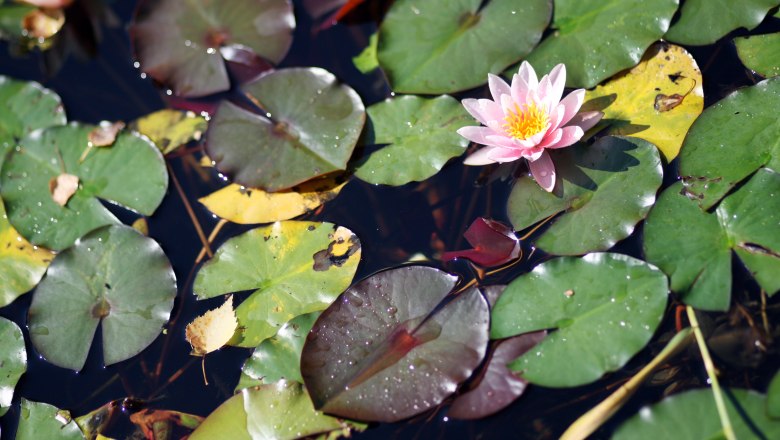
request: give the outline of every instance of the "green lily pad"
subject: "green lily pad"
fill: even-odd
[[[320,313],[316,312],[297,317],[284,324],[274,336],[263,341],[253,352],[249,359],[245,362],[236,390],[242,389],[263,384],[273,383],[283,379],[296,381],[302,383],[303,379],[300,372],[300,362],[301,352],[307,335],[311,329]]]
[[[558,63],[565,63],[567,68],[566,86],[590,88],[620,71],[636,65],[649,46],[662,37],[667,30],[671,19],[678,7],[678,0],[555,0],[553,30],[526,59],[538,72],[549,72]]]
[[[663,193],[648,217],[644,229],[644,249],[647,261],[657,266],[670,276],[672,290],[681,294],[683,301],[699,309],[724,311],[729,308],[732,282],[731,267],[732,250],[737,254],[763,288],[771,295],[780,290],[780,280],[776,275],[780,268],[780,238],[776,232],[776,226],[780,221],[780,174],[768,169],[761,169],[742,187],[724,200],[713,214],[703,211],[684,194],[682,184],[678,182]]]
[[[741,0],[737,1],[727,0],[686,0],[682,6],[680,18],[668,31],[664,37],[666,40],[686,45],[707,45],[713,43],[733,30],[743,27],[751,30],[760,24],[770,9],[780,4],[779,0]]]
[[[102,323],[103,357],[106,365],[116,363],[136,355],[149,345],[160,334],[162,326],[168,320],[176,293],[175,275],[168,259],[155,241],[126,226],[108,226],[90,233],[69,249],[57,255],[34,294],[29,311],[28,324],[32,343],[46,360],[61,367],[79,370],[83,367],[98,324]]]
[[[374,32],[369,38],[368,46],[358,55],[352,58],[354,66],[362,73],[366,74],[379,67],[379,62],[377,58],[378,32]]]
[[[687,136],[680,153],[680,173],[689,196],[698,200],[702,209],[710,209],[736,185],[760,167],[765,166],[780,170],[780,145],[777,141],[780,136],[780,120],[776,117],[780,109],[780,78],[770,78],[750,87],[740,89],[705,110],[694,123]]]
[[[263,109],[263,115],[245,110],[227,101],[222,103],[210,123],[207,135],[207,150],[219,170],[247,187],[278,191],[327,173],[345,169],[365,122],[365,109],[357,93],[348,86],[339,84],[331,73],[319,68],[291,68],[273,71],[244,86],[243,92]]]
[[[21,411],[18,428],[16,434],[16,440],[83,440],[84,437],[78,426],[71,417],[69,412],[45,403],[36,402],[21,398]]]
[[[510,364],[510,368],[532,383],[550,387],[573,387],[593,382],[606,373],[620,369],[650,341],[663,316],[667,304],[668,288],[666,276],[655,267],[628,256],[610,253],[593,253],[580,258],[564,257],[548,261],[510,283],[493,308],[491,338],[497,339],[544,329],[555,329],[533,349]]]
[[[297,316],[323,310],[328,307],[351,282],[360,260],[361,246],[357,237],[348,229],[329,223],[294,221],[281,221],[268,226],[254,229],[228,240],[220,247],[213,258],[201,267],[194,281],[194,292],[200,300],[228,293],[256,289],[254,293],[235,308],[240,330],[230,344],[245,347],[255,347],[265,340],[275,335],[283,325]]]
[[[394,2],[380,26],[377,53],[379,62],[395,92],[404,93],[438,94],[454,92],[475,87],[485,83],[488,73],[499,73],[508,66],[528,54],[541,38],[542,33],[549,23],[552,5],[550,0],[530,0],[519,2],[512,0],[431,0],[423,2],[411,0],[399,0]]]
[[[27,355],[23,336],[19,327],[12,321],[0,317],[0,416],[4,415],[10,407],[15,387],[20,377],[26,372],[27,362]]]
[[[455,285],[456,277],[438,269],[422,266],[405,266],[375,274],[350,287],[322,314],[309,334],[301,356],[301,373],[315,407],[331,414],[358,420],[393,422],[418,414],[436,406],[457,389],[458,384],[467,379],[482,361],[487,348],[488,338],[489,312],[487,302],[478,290],[472,288],[458,294],[449,302],[443,301]]]
[[[673,438],[677,440],[691,440],[725,438],[711,389],[706,388],[687,391],[667,398],[656,404],[641,409],[639,413],[622,424],[613,435],[612,440],[653,440],[661,438]],[[780,438],[780,421],[769,419],[764,412],[765,396],[752,391],[737,389],[728,391],[730,396],[724,399],[735,436],[740,439],[764,438],[765,439]]]
[[[307,393],[300,383],[292,381],[282,381],[275,383],[245,389],[227,400],[202,422],[200,426],[190,435],[189,440],[208,440],[220,438],[228,438],[238,440],[263,439],[295,439],[324,433],[339,432],[347,436],[355,425],[324,414],[314,409]]]
[[[49,128],[41,132],[36,132],[22,139],[18,148],[9,155],[3,165],[0,186],[10,222],[31,243],[59,251],[70,246],[80,237],[98,227],[119,222],[96,198],[114,202],[145,215],[151,215],[164,197],[168,183],[167,170],[159,150],[147,139],[132,133],[120,133],[111,147],[91,148],[82,162],[80,159],[88,147],[88,137],[94,126],[72,124],[67,126]],[[64,172],[79,177],[79,187],[64,207],[53,200],[50,190],[50,182]]]
[[[208,0],[147,0],[139,3],[134,21],[130,28],[130,33],[141,68],[159,82],[171,88],[175,94],[187,97],[202,96],[228,90],[231,86],[224,58],[230,58],[229,51],[233,48],[238,48],[277,63],[284,57],[292,42],[292,35],[295,25],[291,2],[287,0],[235,0],[225,3]]]
[[[476,124],[457,99],[445,95],[430,99],[413,96],[406,96],[389,99],[369,107],[367,111],[373,128],[372,137],[366,143],[373,144],[390,144],[373,153],[363,162],[357,166],[356,176],[369,183],[399,186],[414,181],[422,181],[436,174],[449,159],[461,155],[470,142],[455,132],[459,127]]]
[[[15,145],[18,140],[36,129],[66,124],[66,119],[60,98],[57,94],[35,82],[19,81],[0,75],[0,168],[6,155]]]
[[[774,419],[780,419],[780,369],[774,376],[770,383],[767,391],[766,412],[768,416]]]
[[[537,240],[535,244],[546,252],[558,255],[578,255],[592,251],[609,249],[617,242],[629,236],[638,222],[645,217],[655,201],[655,195],[662,182],[662,164],[657,148],[648,142],[640,139],[628,137],[603,137],[591,146],[580,144],[567,148],[549,152],[556,166],[557,180],[555,191],[548,193],[528,176],[518,179],[509,197],[508,208],[509,217],[516,230],[522,230],[556,213],[564,212]]]
[[[770,77],[780,75],[780,33],[771,33],[773,34],[756,35],[745,37],[735,38],[734,42],[736,46],[738,55],[743,64],[750,69],[765,77]]]

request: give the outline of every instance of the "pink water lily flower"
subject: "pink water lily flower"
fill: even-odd
[[[461,128],[457,131],[460,135],[473,142],[486,146],[471,155],[463,162],[468,165],[482,165],[515,161],[524,157],[528,162],[530,170],[537,183],[548,192],[554,190],[556,175],[554,165],[546,149],[555,149],[570,146],[582,138],[585,132],[599,121],[604,114],[598,111],[578,113],[585,95],[585,89],[575,90],[561,100],[565,84],[566,71],[564,64],[559,64],[547,75],[538,80],[535,71],[529,63],[523,61],[517,74],[513,76],[511,86],[497,76],[489,74],[489,88],[493,99],[466,99],[461,102],[468,112],[484,126],[469,126]]]

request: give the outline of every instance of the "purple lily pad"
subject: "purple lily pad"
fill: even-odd
[[[130,31],[134,47],[141,69],[157,81],[172,89],[176,95],[187,97],[198,97],[229,90],[230,81],[224,60],[238,49],[249,51],[276,64],[286,55],[291,44],[295,21],[290,0],[234,0],[223,2],[208,0],[144,0],[138,6]],[[228,53],[223,53],[227,47]]]
[[[365,107],[356,92],[348,86],[338,83],[334,75],[320,68],[290,68],[268,72],[242,87],[244,94],[261,108],[262,114],[253,112],[226,101],[219,106],[207,132],[207,150],[219,170],[236,182],[249,187],[275,191],[282,190],[324,174],[345,169],[360,135],[365,119]]]
[[[486,267],[498,266],[517,258],[521,250],[520,243],[514,233],[513,229],[497,221],[480,217],[472,223],[464,234],[464,236],[474,249],[446,252],[442,256],[442,260],[447,261],[459,258],[465,258],[481,266]]]
[[[484,298],[475,288],[464,291],[442,306],[438,307],[455,285],[456,277],[437,269],[423,266],[406,266],[381,272],[363,280],[346,290],[318,319],[309,335],[302,351],[301,373],[315,407],[328,413],[351,419],[392,422],[403,419],[433,408],[454,392],[459,384],[466,379],[481,362],[486,351],[489,320],[489,308]]]
[[[546,335],[546,331],[537,331],[498,341],[494,346],[484,373],[473,388],[455,399],[448,412],[449,418],[470,420],[482,418],[495,413],[503,409],[520,397],[526,390],[528,381],[520,377],[508,369],[507,364],[527,352],[542,340]]]

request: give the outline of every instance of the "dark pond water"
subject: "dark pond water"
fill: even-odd
[[[76,373],[49,364],[38,357],[28,340],[29,367],[16,389],[16,406],[0,420],[4,437],[15,431],[19,396],[56,405],[79,416],[112,400],[131,396],[148,406],[206,415],[231,395],[249,350],[226,347],[205,360],[211,385],[204,386],[198,359],[189,356],[190,346],[184,341],[184,326],[196,316],[215,306],[216,301],[196,302],[191,292],[192,267],[201,245],[174,186],[149,223],[150,235],[160,243],[173,263],[181,289],[168,330],[138,357],[104,368],[98,342],[94,344],[83,372]],[[499,181],[486,183],[479,168],[466,168],[455,161],[427,182],[396,188],[372,186],[356,180],[349,183],[339,197],[310,219],[325,220],[346,226],[357,234],[363,245],[363,258],[355,279],[400,263],[416,252],[432,254],[442,245],[448,249],[462,248],[461,233],[479,215],[506,221],[505,204],[511,183]],[[58,71],[49,73],[48,61],[38,53],[21,58],[11,57],[7,45],[0,45],[0,74],[40,82],[60,94],[70,120],[94,123],[103,120],[130,120],[165,106],[165,94],[135,69],[125,26],[132,16],[135,1],[118,1],[109,6],[118,19],[117,26],[99,25],[101,36],[93,57],[68,56]],[[652,357],[660,345],[650,344],[621,371],[589,386],[560,390],[532,387],[518,402],[497,415],[475,422],[447,421],[444,411],[426,414],[404,423],[372,427],[358,438],[507,438],[555,438],[577,417],[605,397]],[[381,74],[361,75],[352,65],[351,58],[363,49],[374,26],[370,21],[341,25],[313,35],[311,18],[297,12],[298,25],[292,49],[282,66],[321,66],[352,86],[369,105],[390,95]],[[753,84],[753,78],[739,64],[730,36],[710,47],[689,48],[704,72],[707,106],[741,85]],[[204,230],[211,231],[217,220],[196,200],[223,184],[214,172],[204,181],[186,157],[169,160]],[[769,352],[753,367],[735,367],[727,372],[725,383],[762,388],[779,359],[776,352]],[[658,400],[670,383],[648,387],[596,435],[604,438],[622,420],[636,412],[641,405]],[[670,365],[680,369],[674,380],[681,387],[703,384],[706,379],[700,360],[690,354]],[[0,314],[24,326],[31,295],[25,295],[8,307],[0,309]],[[527,262],[502,275],[505,283],[545,258],[538,252]],[[615,251],[638,255],[640,230],[618,246]],[[230,224],[223,231],[213,246],[249,228]],[[735,285],[736,294],[757,290],[751,281]],[[466,275],[471,274],[466,264],[454,263],[446,268]],[[666,319],[658,334],[673,331],[673,319]],[[778,31],[779,25],[771,20],[757,31]],[[130,223],[134,216],[112,207],[122,220]],[[127,427],[119,423],[111,429],[119,437]]]

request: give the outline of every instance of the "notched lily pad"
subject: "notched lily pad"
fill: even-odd
[[[168,259],[155,241],[126,226],[107,226],[90,233],[69,249],[58,254],[34,294],[28,316],[28,325],[33,345],[47,361],[62,367],[79,370],[83,367],[98,324],[102,324],[103,357],[106,365],[116,363],[136,355],[150,344],[160,334],[162,326],[168,320],[176,292],[175,276]]]
[[[256,290],[237,307],[236,312],[240,328],[230,344],[246,347],[256,347],[264,340],[275,335],[284,324],[297,316],[323,310],[350,284],[360,260],[361,248],[359,239],[348,229],[329,223],[294,221],[285,221],[251,230],[227,241],[219,248],[214,257],[200,269],[195,279],[194,292],[200,299],[209,298],[227,293],[249,290]]]
[[[181,1],[177,0],[145,0],[140,3],[129,31],[141,69],[159,82],[171,88],[176,95],[187,97],[197,97],[228,90],[230,82],[224,58],[231,59],[236,50],[245,51],[277,63],[283,58],[290,46],[295,25],[291,2],[287,0],[232,0],[227,3],[204,0]]]
[[[735,38],[734,42],[736,46],[738,55],[743,64],[763,77],[770,77],[780,75],[780,33],[771,33],[773,34],[755,35],[745,37]]]
[[[367,421],[397,421],[430,409],[456,390],[458,384],[468,378],[482,360],[486,350],[489,313],[487,302],[475,288],[464,291],[439,307],[455,285],[456,278],[445,272],[425,266],[407,266],[377,273],[348,288],[317,320],[304,345],[301,360],[301,373],[316,408],[338,416]]]
[[[563,212],[536,241],[536,245],[550,253],[560,255],[577,255],[596,250],[606,250],[632,233],[636,224],[645,217],[655,201],[655,195],[662,182],[662,164],[657,148],[646,141],[637,138],[612,136],[599,139],[595,144],[589,146],[581,143],[571,147],[550,152],[558,174],[555,190],[551,193],[544,190],[528,176],[518,179],[509,197],[508,208],[509,217],[516,231],[524,229],[559,212]]]
[[[274,191],[282,190],[324,174],[345,169],[365,122],[365,108],[357,93],[347,85],[339,84],[332,74],[320,68],[290,68],[270,72],[245,85],[241,90],[262,109],[261,113],[251,112],[226,101],[221,104],[211,122],[207,135],[207,151],[219,170],[232,178],[235,182],[248,187]]]
[[[120,133],[111,147],[93,148],[89,146],[88,137],[94,126],[71,124],[34,132],[21,140],[18,147],[6,158],[0,178],[0,190],[7,209],[9,222],[31,243],[59,251],[70,246],[80,237],[98,227],[119,222],[98,200],[98,198],[113,202],[146,215],[152,214],[166,193],[168,182],[167,170],[160,152],[147,140],[132,133]],[[55,202],[50,191],[50,182],[63,174],[69,174],[78,177],[80,185],[64,207]]]

